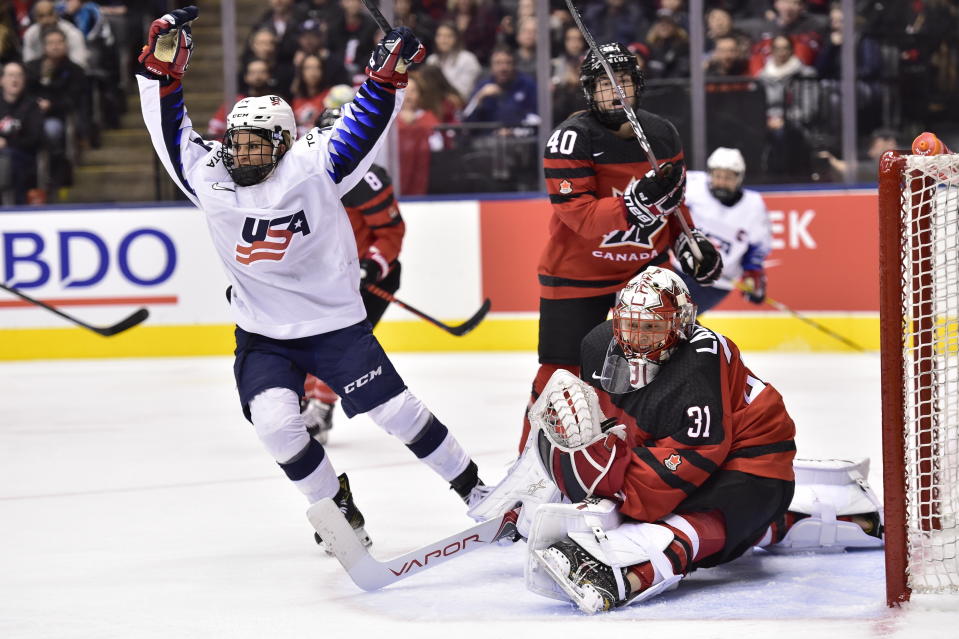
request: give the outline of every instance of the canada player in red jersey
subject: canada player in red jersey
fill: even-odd
[[[486,519],[522,503],[516,529],[529,540],[528,587],[536,593],[573,601],[585,612],[598,612],[647,599],[676,586],[689,572],[729,562],[756,545],[782,552],[881,546],[880,504],[865,482],[869,464],[829,460],[795,460],[795,426],[778,391],[747,368],[736,345],[727,338],[695,323],[696,308],[683,281],[672,271],[650,265],[619,293],[611,318],[592,329],[581,344],[582,378],[560,368],[550,379],[528,414],[534,429],[518,462],[469,514]]]
[[[395,293],[400,287],[401,267],[399,256],[405,232],[405,224],[400,213],[389,173],[381,165],[373,164],[360,181],[341,201],[349,217],[356,241],[360,262],[362,280],[360,291],[370,324],[375,327],[388,307],[389,302],[367,291],[362,285],[371,283],[390,293]],[[338,398],[335,392],[325,383],[312,375],[307,375],[301,409],[309,431],[321,444],[326,444],[332,424],[333,407]],[[341,113],[338,105],[324,110],[317,119],[316,125],[322,129],[333,125]]]
[[[632,105],[654,153],[662,164],[662,173],[655,174],[629,123],[627,116],[597,56],[591,51],[582,64],[581,80],[590,109],[572,115],[555,129],[548,140],[544,158],[544,171],[553,214],[549,224],[549,240],[539,260],[540,308],[538,356],[540,367],[532,385],[532,403],[554,371],[562,367],[575,373],[579,371],[579,343],[589,330],[605,319],[617,292],[628,280],[649,265],[665,263],[672,249],[686,272],[704,285],[715,281],[722,269],[721,258],[711,243],[696,230],[691,232],[703,255],[701,264],[694,261],[689,241],[672,212],[683,215],[691,228],[694,223],[682,204],[685,185],[685,166],[681,141],[673,125],[661,117],[635,107],[644,82],[634,56],[622,44],[612,43],[599,46]],[[525,419],[521,446],[530,428]]]

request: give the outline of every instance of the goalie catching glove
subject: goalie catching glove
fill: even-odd
[[[138,60],[152,75],[181,79],[188,66],[193,47],[190,23],[198,17],[198,9],[194,5],[171,12],[156,20],[151,24],[148,36],[148,42],[143,48]]]
[[[402,26],[392,30],[380,41],[371,54],[370,60],[366,70],[369,77],[378,82],[392,85],[399,89],[405,88],[408,82],[407,69],[409,64],[420,63],[426,58],[426,50],[409,27]]]
[[[623,198],[629,222],[642,226],[650,225],[654,217],[669,214],[682,202],[685,192],[686,172],[684,163],[664,163],[658,172],[651,170],[641,179],[633,178],[626,187]]]
[[[574,503],[594,495],[616,498],[623,488],[626,470],[630,460],[630,450],[626,443],[626,427],[603,417],[595,391],[587,384],[568,371],[560,369],[553,374],[544,390],[528,412],[532,426],[538,429],[536,444],[540,460],[559,490]]]
[[[702,260],[697,262],[691,247],[689,237],[684,233],[679,235],[674,245],[674,253],[685,273],[696,280],[699,284],[708,285],[716,281],[722,273],[723,265],[722,259],[715,247],[699,230],[693,229],[691,233],[702,255]]]

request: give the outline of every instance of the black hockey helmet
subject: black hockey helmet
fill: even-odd
[[[594,97],[594,92],[598,79],[607,77],[601,61],[591,49],[585,58],[581,66],[580,79],[589,108],[600,123],[610,128],[618,128],[628,120],[624,111],[620,109],[605,108],[613,105],[598,104]],[[635,108],[645,83],[645,77],[639,66],[636,58],[625,45],[616,42],[599,45],[599,50],[614,72],[625,71],[629,73],[634,86],[634,96],[632,107]]]
[[[322,111],[315,121],[315,126],[321,129],[333,126],[335,124],[336,120],[340,118],[342,114],[342,107],[336,107],[334,108],[327,108]]]

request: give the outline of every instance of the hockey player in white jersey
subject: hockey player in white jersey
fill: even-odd
[[[236,325],[235,376],[242,408],[265,448],[311,504],[333,497],[365,543],[364,521],[353,501],[345,474],[338,478],[322,444],[310,437],[298,406],[307,373],[315,374],[337,390],[347,416],[364,413],[446,480],[465,502],[479,482],[475,464],[444,425],[408,389],[373,335],[360,294],[360,268],[353,231],[341,200],[367,172],[403,100],[407,64],[423,60],[426,51],[410,30],[402,26],[385,35],[372,53],[365,81],[334,127],[321,131],[315,128],[298,141],[292,109],[277,95],[243,99],[230,111],[224,143],[206,141],[193,129],[185,107],[181,81],[193,47],[190,24],[199,14],[195,6],[173,11],[152,23],[138,78],[143,116],[161,163],[187,197],[206,214],[209,230],[232,287],[229,306]]]
[[[707,172],[688,172],[685,200],[696,226],[708,237],[721,253],[724,267],[721,276],[710,286],[702,286],[675,268],[689,288],[700,314],[718,305],[741,279],[746,299],[757,305],[765,301],[766,277],[763,261],[771,249],[771,230],[766,207],[759,193],[742,187],[746,163],[739,149],[719,147],[707,159]]]

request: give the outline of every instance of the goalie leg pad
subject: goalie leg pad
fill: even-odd
[[[883,546],[882,538],[867,534],[856,522],[838,520],[839,517],[855,515],[876,516],[882,524],[882,506],[866,480],[869,470],[869,461],[867,457],[859,461],[798,459],[793,462],[796,478],[795,494],[789,508],[793,512],[810,515],[793,524],[779,543],[766,547],[773,552],[794,552],[807,551],[840,552],[847,548],[874,548]]]

